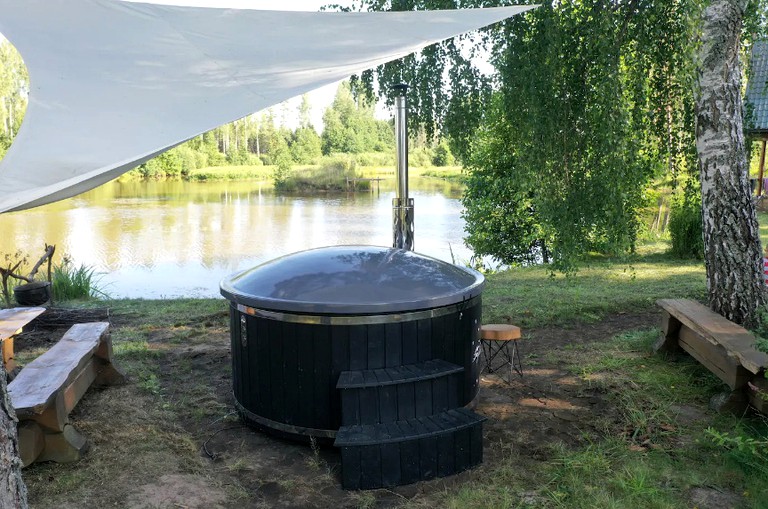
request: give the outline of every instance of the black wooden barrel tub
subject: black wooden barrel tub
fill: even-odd
[[[304,251],[279,258],[227,278],[221,284],[221,292],[231,303],[231,340],[234,400],[243,418],[249,424],[269,432],[293,438],[331,441],[342,451],[342,481],[345,488],[354,489],[399,485],[455,473],[482,462],[482,417],[467,409],[478,394],[481,310],[482,274],[407,250],[368,246],[339,246]]]

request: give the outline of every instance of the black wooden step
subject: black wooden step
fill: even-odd
[[[340,389],[363,388],[399,384],[426,380],[463,372],[464,368],[440,359],[434,359],[420,363],[372,370],[345,371],[340,374],[336,387]]]
[[[400,421],[436,414],[460,406],[463,387],[461,378],[464,368],[442,360],[430,360],[423,363],[371,370],[345,371],[340,374],[337,385],[341,393],[342,419],[342,426],[361,424],[376,424]]]
[[[466,409],[460,408],[429,416],[384,424],[344,426],[340,428],[334,445],[342,450],[342,481],[344,489],[370,489],[388,486],[396,486],[454,474],[482,463],[482,424],[486,419]]]

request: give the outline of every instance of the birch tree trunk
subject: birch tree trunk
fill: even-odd
[[[756,325],[759,310],[767,303],[761,273],[761,249],[755,207],[751,199],[743,129],[743,108],[741,94],[741,72],[739,62],[740,38],[743,16],[748,0],[713,0],[703,14],[702,43],[699,54],[698,87],[696,101],[696,143],[698,152],[702,191],[704,246],[709,305],[715,311],[733,321],[749,327]]]
[[[5,369],[0,361],[0,509],[27,509],[27,491],[21,475],[21,460],[19,456],[17,429],[17,420],[7,392],[6,375]]]

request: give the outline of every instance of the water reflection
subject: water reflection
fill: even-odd
[[[72,199],[26,211],[0,215],[1,253],[21,249],[35,257],[46,243],[57,245],[57,254],[67,253],[77,265],[84,263],[104,272],[109,294],[118,297],[218,296],[218,281],[227,275],[285,254],[316,247],[347,244],[367,244],[387,246],[391,244],[391,206],[394,180],[381,182],[381,192],[320,196],[275,196],[264,182],[113,182]],[[457,260],[468,260],[471,254],[462,241],[464,223],[460,216],[460,186],[433,179],[412,179],[410,186],[415,202],[416,247],[418,252],[449,261],[451,247]]]

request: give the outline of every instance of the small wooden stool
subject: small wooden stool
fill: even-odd
[[[522,365],[517,344],[518,341],[521,337],[521,329],[516,326],[508,324],[486,324],[481,327],[481,341],[485,358],[485,371],[492,373],[501,369],[508,365],[510,366],[510,384],[513,368],[522,378],[523,374]],[[499,367],[495,368],[492,365],[493,361],[500,353],[504,361]]]

